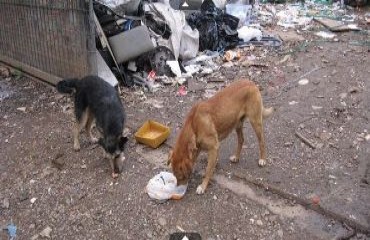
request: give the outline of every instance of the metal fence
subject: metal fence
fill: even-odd
[[[0,0],[0,60],[16,67],[30,74],[43,79],[52,83],[56,83],[60,78],[71,77],[81,77],[89,73],[94,72],[95,41],[94,30],[92,19],[92,0]]]

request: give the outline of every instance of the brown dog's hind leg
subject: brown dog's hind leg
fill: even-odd
[[[233,163],[238,163],[240,159],[240,156],[242,148],[244,142],[243,129],[243,118],[236,127],[237,138],[238,144],[234,155],[230,157],[230,161]]]
[[[208,161],[205,175],[203,179],[202,184],[197,187],[196,192],[198,194],[203,194],[205,191],[209,183],[209,182],[212,177],[217,164],[218,156],[219,144],[217,140],[215,141],[217,141],[208,151]]]
[[[259,153],[260,158],[258,162],[258,165],[262,167],[266,165],[266,163],[265,144],[263,130],[262,117],[260,114],[260,117],[250,119],[250,122],[254,130],[258,140],[259,145],[259,149],[260,155]]]
[[[80,121],[76,120],[76,122],[74,126],[73,133],[74,143],[74,147],[73,147],[75,151],[79,151],[80,150],[80,146],[79,137],[81,131],[86,125],[88,117],[88,114],[86,110],[82,115]]]
[[[86,125],[86,129],[87,135],[91,143],[95,143],[94,144],[98,142],[98,139],[93,136],[92,133],[92,128],[94,120],[94,117],[92,113],[90,112],[92,111],[88,111],[88,116]]]

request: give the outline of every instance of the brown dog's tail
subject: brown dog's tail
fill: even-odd
[[[264,108],[264,106],[262,110],[262,115],[263,119],[265,119],[269,117],[275,110],[273,107],[268,108]]]

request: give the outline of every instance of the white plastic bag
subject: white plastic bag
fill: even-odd
[[[262,39],[262,34],[261,30],[245,26],[243,26],[243,27],[237,30],[239,39],[240,38],[243,39],[244,42],[248,42],[253,39],[255,38],[258,42],[259,41]]]
[[[226,13],[236,17],[240,20],[239,21],[238,27],[241,27],[245,25],[249,25],[251,14],[252,9],[252,5],[238,4],[227,4],[226,7]]]
[[[186,191],[187,187],[187,185],[183,185],[177,186],[177,180],[175,176],[171,173],[169,172],[160,172],[160,173],[153,177],[148,183],[146,187],[146,190],[150,198],[158,200],[162,200],[175,199],[177,200],[182,198]]]

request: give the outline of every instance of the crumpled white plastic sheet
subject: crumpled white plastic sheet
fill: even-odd
[[[158,44],[168,47],[173,53],[177,61],[180,56],[184,60],[192,59],[197,55],[199,48],[199,33],[197,29],[192,29],[187,23],[185,17],[185,13],[182,11],[173,9],[168,3],[157,2],[146,5],[145,10],[155,14],[159,19],[163,20],[167,23],[171,30],[172,34],[168,40],[164,39],[157,39]]]
[[[276,15],[279,20],[278,21],[277,25],[282,26],[286,28],[294,28],[297,26],[304,26],[308,24],[312,21],[313,17],[300,16],[299,7],[300,6],[287,6],[286,10],[279,11]]]
[[[157,200],[180,199],[182,198],[185,193],[187,189],[187,185],[183,185],[177,186],[177,181],[175,176],[172,173],[163,171],[153,177],[148,183],[146,187],[146,190],[150,198]]]
[[[239,39],[240,38],[243,39],[244,42],[248,42],[253,39],[255,39],[258,41],[260,41],[262,38],[262,31],[258,29],[246,26],[244,26],[237,30]]]

